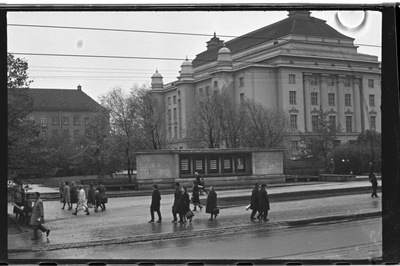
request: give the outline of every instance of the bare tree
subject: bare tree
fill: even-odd
[[[224,144],[227,148],[236,148],[242,145],[243,132],[245,125],[246,117],[243,106],[240,104],[235,103],[226,90],[222,90],[219,105],[221,107],[218,113],[220,117],[219,121],[220,121],[222,136],[223,136]]]
[[[204,144],[209,148],[216,148],[220,147],[222,139],[221,116],[221,96],[218,91],[214,91],[214,92],[208,95],[198,95],[193,111],[193,118],[190,123],[188,132],[189,138],[195,141],[197,140]]]
[[[158,98],[156,94],[145,84],[141,87],[135,84],[131,90],[132,99],[131,104],[131,108],[136,112],[136,124],[143,140],[143,144],[148,147],[150,147],[155,150],[164,148],[167,144],[167,134],[168,132],[165,125],[166,120],[164,103],[161,98]]]
[[[341,125],[334,125],[329,121],[328,116],[328,112],[325,112],[320,109],[318,115],[318,119],[312,122],[313,129],[312,132],[301,133],[300,137],[303,144],[304,144],[302,150],[303,156],[308,156],[312,155],[315,160],[324,162],[326,169],[328,166],[328,162],[327,158],[329,153],[334,147],[334,143],[338,138],[337,133],[341,131]]]
[[[286,134],[287,136],[288,128],[287,118],[284,113],[268,108],[252,99],[246,99],[242,104],[246,114],[246,124],[244,128],[245,130],[243,138],[245,145],[249,147],[271,148],[282,147]]]
[[[130,105],[130,96],[124,93],[121,88],[118,87],[113,89],[109,92],[101,96],[100,99],[102,106],[106,108],[110,116],[110,127],[111,131],[115,136],[117,140],[122,144],[125,153],[126,165],[130,181],[132,181],[132,177],[131,174],[133,169],[134,163],[134,154],[136,142],[137,132],[136,124],[135,123],[137,119],[135,112],[132,109]]]

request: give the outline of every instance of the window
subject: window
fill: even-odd
[[[290,115],[290,125],[291,129],[297,129],[297,115]]]
[[[240,87],[244,87],[244,77],[240,77],[239,80],[239,85]]]
[[[344,78],[343,80],[345,88],[346,87],[350,87],[350,79],[349,78]]]
[[[312,93],[311,94],[311,105],[318,105],[318,93],[314,92]]]
[[[168,109],[168,123],[171,124],[172,122],[171,109]]]
[[[47,117],[41,117],[41,126],[47,126]]]
[[[351,94],[345,94],[345,106],[351,106]]]
[[[69,136],[69,130],[67,129],[63,129],[63,136]]]
[[[68,125],[69,121],[68,117],[63,117],[63,123],[64,125]]]
[[[177,110],[175,107],[173,110],[173,116],[174,122],[177,122]]]
[[[167,104],[170,105],[171,105],[171,97],[168,97],[167,100]]]
[[[173,96],[173,104],[176,104],[176,96]]]
[[[57,129],[53,129],[52,131],[52,135],[55,136],[59,135],[58,134],[58,130]]]
[[[53,115],[52,120],[53,125],[58,125],[59,120],[58,122],[58,116],[54,116]]]
[[[346,132],[352,132],[352,117],[350,116],[346,116]]]
[[[74,117],[74,123],[75,125],[79,125],[80,124],[80,120],[79,117]]]
[[[171,141],[173,138],[172,133],[172,129],[170,125],[168,128],[168,134]]]
[[[293,84],[296,83],[295,80],[295,75],[293,74],[289,74],[289,83]]]
[[[317,132],[318,130],[318,122],[319,118],[318,115],[312,115],[312,130],[313,132]]]
[[[376,116],[370,116],[370,129],[376,129]]]
[[[299,142],[297,141],[291,141],[291,151],[298,151],[299,149]]]
[[[194,163],[194,170],[198,172],[200,174],[204,174],[205,172],[205,163],[204,158],[195,158]]]
[[[291,91],[289,92],[290,104],[296,104],[296,91]]]
[[[311,76],[310,79],[310,84],[313,85],[317,85],[317,77],[315,76]]]
[[[199,96],[203,96],[203,88],[199,88]]]
[[[174,137],[177,138],[178,138],[178,131],[177,126],[174,126]]]
[[[90,120],[90,118],[89,117],[85,117],[84,120],[86,125],[88,125]]]
[[[46,129],[42,129],[41,132],[41,137],[45,138],[47,135],[47,130]]]
[[[373,88],[374,88],[374,80],[372,79],[368,79],[368,87]]]
[[[369,103],[370,107],[375,107],[375,95],[371,95],[370,93],[369,98]]]
[[[327,80],[327,85],[330,86],[334,86],[334,79],[332,77],[328,77]]]
[[[331,106],[335,106],[335,94],[333,93],[328,93],[328,105]]]
[[[331,128],[331,129],[335,129],[336,127],[336,116],[329,116],[329,124]]]
[[[210,94],[210,90],[209,86],[206,86],[206,95],[209,96]]]
[[[214,81],[214,88],[213,86],[214,91],[218,90],[219,89],[218,84],[218,82],[216,81]]]
[[[240,103],[243,104],[244,102],[244,93],[240,93]]]
[[[74,137],[79,137],[79,132],[80,134],[79,129],[75,129],[74,132]]]

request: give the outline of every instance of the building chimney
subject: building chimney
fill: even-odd
[[[78,91],[81,91],[81,85],[78,85],[77,88]]]

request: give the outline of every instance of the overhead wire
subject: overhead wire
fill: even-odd
[[[186,36],[195,36],[210,37],[210,34],[200,33],[175,32],[165,31],[140,30],[124,29],[97,28],[91,27],[87,27],[65,26],[43,25],[27,24],[14,24],[10,23],[12,24],[7,24],[7,26],[22,27],[27,27],[48,28],[63,29],[86,30],[102,31],[123,32],[148,33],[155,34],[183,35]],[[239,36],[229,35],[224,35],[218,34],[219,37],[234,38],[251,39],[268,40],[267,38],[257,37],[250,37],[243,35]],[[365,44],[357,44],[357,43],[353,45],[364,46],[381,48],[381,45]],[[284,40],[279,38],[275,38],[275,40]]]

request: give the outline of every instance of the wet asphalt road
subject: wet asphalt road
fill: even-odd
[[[163,195],[161,210],[163,215],[163,222],[159,224],[147,224],[150,217],[149,208],[150,201],[148,197],[137,197],[117,198],[111,199],[106,212],[93,213],[87,217],[82,211],[76,216],[72,216],[71,211],[61,210],[61,203],[54,201],[45,202],[46,224],[52,230],[48,242],[44,236],[37,242],[30,240],[32,234],[31,229],[27,228],[25,233],[8,237],[9,258],[37,258],[50,259],[59,258],[58,250],[62,250],[62,258],[76,258],[76,248],[83,248],[98,243],[116,244],[120,243],[141,242],[136,240],[144,240],[161,234],[180,235],[184,238],[186,234],[192,234],[196,232],[210,232],[214,235],[224,233],[224,228],[231,227],[243,228],[255,225],[249,219],[250,212],[245,210],[245,206],[223,209],[217,220],[212,222],[208,221],[209,215],[204,213],[204,210],[195,212],[196,216],[191,224],[183,225],[171,224],[172,217],[171,210],[172,195]],[[312,199],[289,202],[279,202],[272,204],[269,219],[271,224],[276,224],[279,228],[279,222],[310,218],[311,217],[321,217],[339,215],[350,215],[358,213],[381,211],[381,198],[371,199],[369,195],[361,194],[353,195]],[[107,258],[120,257],[120,254],[113,252],[108,244],[102,251]],[[96,259],[96,257],[84,257],[88,259]],[[162,246],[165,241],[158,241]],[[95,249],[102,248],[96,244]],[[37,250],[29,253],[29,249]]]
[[[382,224],[381,219],[369,219],[342,223],[322,224],[291,228],[280,228],[268,229],[232,234],[226,234],[203,237],[188,238],[120,245],[112,245],[105,247],[74,249],[66,252],[61,250],[31,254],[31,258],[45,260],[56,258],[62,259],[69,258],[72,252],[74,259],[90,259],[98,261],[112,259],[129,259],[141,261],[148,261],[161,259],[194,261],[207,259],[250,260],[307,260],[311,259],[340,261],[344,259],[352,260],[359,259],[374,259],[382,256]]]

